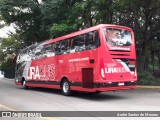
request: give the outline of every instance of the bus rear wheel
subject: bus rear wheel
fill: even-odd
[[[72,91],[71,93],[70,85],[69,81],[66,79],[62,82],[62,86],[61,87],[63,95],[67,96],[71,95]]]

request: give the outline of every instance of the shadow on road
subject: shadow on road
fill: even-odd
[[[127,98],[125,95],[124,97],[122,93],[121,96],[116,93],[117,92],[107,91],[109,92],[104,92],[97,94],[92,93],[80,92],[72,92],[74,93],[70,96],[64,96],[65,97],[75,98],[86,99],[94,101],[98,101],[96,100],[101,101],[112,100],[127,99]],[[51,94],[59,95],[63,97],[63,94],[62,94],[61,90],[54,89],[44,88],[30,88],[26,90],[30,91],[43,92]],[[22,89],[24,88],[19,88]]]
[[[90,100],[95,101],[101,101],[112,100],[127,99],[126,97],[122,95],[123,96],[120,96],[116,94],[115,95],[112,91],[113,95],[112,96],[111,92],[105,92],[103,93],[98,94],[86,93],[79,93],[75,95],[74,96],[74,97],[79,98],[81,98]]]

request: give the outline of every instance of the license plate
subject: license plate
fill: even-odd
[[[124,86],[124,82],[121,82],[117,84],[120,86]]]

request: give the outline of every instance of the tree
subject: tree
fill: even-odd
[[[159,34],[160,26],[160,4],[160,0],[137,0],[127,1],[129,0],[119,0],[121,1],[117,2],[118,6],[117,18],[119,22],[119,24],[128,26],[134,29],[136,37],[137,43],[138,62],[139,64],[139,72],[141,72],[146,69],[148,68],[148,61],[150,57],[148,53],[150,50],[152,43],[153,42],[155,37]]]
[[[42,28],[43,23],[42,20],[42,14],[41,12],[40,5],[37,0],[1,0],[0,3],[0,12],[2,17],[4,21],[8,24],[14,23],[16,27],[16,32],[20,34],[21,38],[22,39],[23,39],[25,45],[29,45],[35,42],[41,41],[47,38],[48,38],[49,34],[50,33],[48,33],[42,29],[45,25]]]
[[[4,40],[9,42],[7,49],[8,54],[12,53],[9,48],[11,42],[8,41],[17,42],[17,46],[16,50],[24,46],[29,45],[35,42],[39,42],[48,39],[60,36],[82,29],[98,24],[102,23],[107,24],[115,24],[122,25],[130,27],[134,30],[136,38],[137,44],[138,71],[141,72],[150,68],[148,65],[153,58],[157,57],[160,65],[160,59],[159,55],[160,45],[159,47],[160,39],[160,0],[131,0],[133,1],[125,0],[42,0],[42,3],[39,3],[38,0],[0,0],[0,20],[4,20],[5,24],[2,25],[14,23],[16,30],[16,35],[11,34],[12,39],[17,41],[12,41],[11,38]],[[0,54],[6,56],[1,49]],[[153,54],[154,52],[155,57],[151,56],[151,50]]]
[[[0,70],[4,71],[5,73],[5,77],[12,78],[14,77],[14,73],[15,65],[13,62],[13,56],[14,58],[16,53],[17,54],[21,48],[20,49],[21,43],[14,38],[12,37],[8,37],[10,38],[3,38],[0,43]]]
[[[0,70],[4,71],[5,74],[4,75],[5,77],[10,78],[14,78],[15,70],[15,64],[12,63],[12,57],[5,57],[5,59],[1,62],[0,69]]]
[[[58,15],[54,15],[59,17],[55,23],[53,23],[53,25],[51,29],[52,33],[54,36],[58,36],[73,32],[78,30],[90,27],[97,24],[104,23],[112,23],[112,19],[113,15],[114,5],[113,0],[74,0],[62,0],[56,4],[58,5],[56,6],[60,6],[61,9],[58,9],[59,7],[55,10],[57,14]],[[44,6],[43,8],[45,8]],[[107,7],[108,6],[110,7]]]

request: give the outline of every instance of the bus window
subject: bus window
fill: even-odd
[[[84,51],[85,49],[84,39],[84,35],[80,35],[78,36],[73,38],[73,40],[72,49],[73,49],[77,52]]]
[[[18,55],[17,59],[17,63],[22,63],[20,62],[31,60],[31,56],[30,55],[28,47],[27,49],[25,49]]]
[[[41,50],[43,51],[41,51],[43,55],[41,56],[46,57],[50,57],[55,55],[53,51],[53,45],[51,44],[47,44],[49,45],[45,45],[44,47],[45,48]]]
[[[93,32],[89,32],[85,34],[84,34],[71,38],[69,47],[70,49],[70,53],[79,52],[81,51],[94,49],[100,46],[100,42],[98,34],[98,31],[91,31]]]
[[[44,57],[44,52],[41,51],[44,50],[44,46],[43,45],[39,45],[34,49],[32,50],[32,54],[34,51],[34,54],[32,58],[35,59],[39,59]]]
[[[86,49],[89,50],[94,49],[100,46],[100,43],[98,33],[97,31],[93,31],[86,34],[86,41],[85,39],[86,43],[85,41]]]
[[[70,47],[70,53],[74,53],[75,51],[73,43],[74,42],[74,38],[71,38],[70,40],[70,44],[69,49]]]
[[[121,29],[109,28],[105,28],[104,31],[106,40],[108,45],[115,46],[131,46],[132,42],[132,38],[131,33],[130,31]]]
[[[98,31],[94,31],[93,36],[93,43],[95,46],[95,48],[98,48],[100,45],[100,41]]]
[[[54,46],[55,46],[55,55],[59,55],[66,54],[66,49],[68,49],[64,47],[67,47],[67,42],[63,41],[58,41],[60,42],[56,42]]]
[[[68,43],[69,40],[62,40],[64,41],[59,41],[59,46],[60,52],[61,54],[65,54],[69,52],[68,49],[69,49],[68,46],[69,48]]]
[[[55,55],[61,55],[62,54],[60,50],[60,42],[56,42],[55,45]]]

